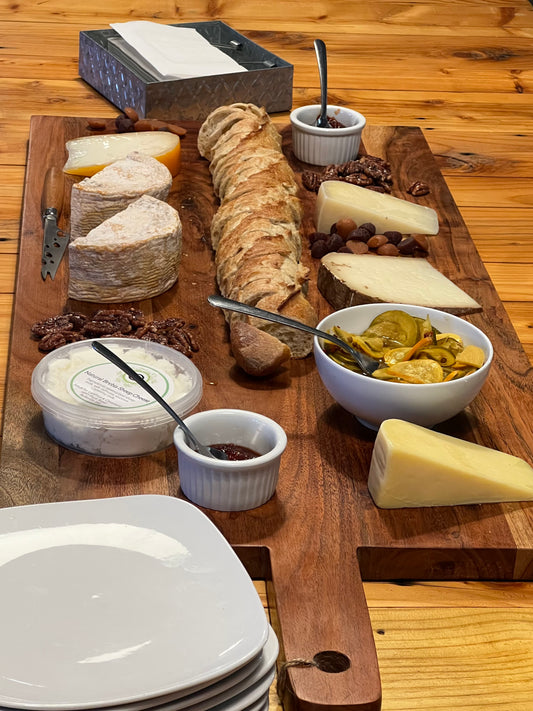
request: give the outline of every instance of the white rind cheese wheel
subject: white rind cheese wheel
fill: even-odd
[[[150,196],[143,196],[123,211],[107,220],[86,235],[69,244],[69,298],[93,302],[127,302],[151,298],[169,289],[177,281],[181,254],[182,230],[178,212],[168,204]]]
[[[134,151],[126,157],[113,163],[91,177],[73,185],[71,197],[71,241],[77,240],[106,220],[126,208],[133,202],[143,195],[149,195],[161,200],[167,199],[173,179],[168,168],[154,158]]]

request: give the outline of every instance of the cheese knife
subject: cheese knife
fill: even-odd
[[[63,206],[64,178],[62,170],[56,167],[50,167],[45,176],[41,200],[41,211],[44,232],[43,237],[42,262],[41,276],[44,281],[48,275],[54,280],[54,278],[69,241],[69,235],[59,228],[57,222]]]

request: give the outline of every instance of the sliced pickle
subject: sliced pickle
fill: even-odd
[[[436,333],[436,340],[438,344],[444,347],[451,348],[459,346],[462,351],[463,347],[463,340],[458,334],[448,333]]]
[[[385,351],[383,358],[384,362],[389,366],[394,364],[398,362],[404,361],[407,354],[411,351],[411,347],[399,347],[391,349]]]
[[[436,361],[442,366],[450,366],[455,363],[456,359],[453,353],[449,350],[440,346],[428,346],[430,347],[422,348],[419,352],[419,357],[425,357]]]
[[[442,368],[436,361],[423,359],[421,360],[415,360],[400,362],[387,368],[388,375],[399,379],[404,382],[408,383],[425,384],[442,382],[444,378],[444,373]]]
[[[477,369],[483,366],[485,358],[483,350],[477,346],[469,345],[464,348],[456,357],[457,363],[459,365],[471,366]]]
[[[334,326],[332,330],[335,335],[349,345],[367,354],[376,359],[379,359],[383,357],[383,339],[378,337],[370,337],[370,338],[349,333],[337,326]]]
[[[390,310],[378,315],[361,335],[353,334],[337,326],[333,327],[332,332],[338,337],[356,349],[380,361],[380,367],[371,376],[377,379],[398,382],[423,384],[443,382],[461,378],[473,373],[483,365],[485,359],[483,350],[476,346],[463,346],[462,337],[453,333],[439,333],[432,325],[428,315],[424,320],[399,310]],[[324,345],[325,352],[340,365],[358,373],[363,372],[348,353],[334,344],[329,343]]]
[[[389,310],[377,316],[362,335],[366,337],[373,336],[379,336],[384,338],[387,343],[408,346],[412,346],[418,341],[418,325],[416,319],[408,313],[398,310]]]

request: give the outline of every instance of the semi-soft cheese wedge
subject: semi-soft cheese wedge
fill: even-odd
[[[84,176],[91,176],[98,172],[111,163],[124,157],[134,151],[138,151],[154,158],[167,166],[173,177],[178,173],[180,164],[180,141],[178,136],[172,133],[164,131],[147,131],[116,134],[106,134],[81,137],[67,141],[66,148],[69,156],[63,169],[65,173]]]
[[[145,194],[121,212],[105,221],[86,235],[69,244],[69,298],[93,302],[125,302],[147,299],[162,293],[171,287],[177,280],[181,255],[182,227],[178,212],[167,203]]]
[[[401,420],[389,419],[381,424],[374,446],[368,481],[368,488],[377,506],[384,508],[423,507],[533,500],[533,467],[520,458],[446,435]]]
[[[402,303],[436,308],[451,313],[460,315],[482,311],[482,306],[424,259],[392,257],[369,254],[330,253],[322,258],[317,281],[318,287],[323,295],[334,308],[339,309],[355,305],[370,303]]]
[[[359,225],[370,222],[375,225],[377,233],[394,230],[404,234],[419,234],[436,235],[439,230],[438,214],[431,208],[341,181],[328,180],[321,184],[317,197],[315,217],[315,224],[319,232],[329,233],[332,224],[343,218],[351,218]]]

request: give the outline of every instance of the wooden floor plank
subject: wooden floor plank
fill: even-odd
[[[500,711],[531,711],[533,707],[530,684],[533,673],[533,649],[530,630],[533,624],[533,609],[504,610],[491,608],[474,609],[469,607],[444,610],[399,608],[392,610],[371,608],[370,612],[384,689],[383,709],[387,711],[455,711],[460,708],[464,711],[486,711],[491,708]]]
[[[66,6],[62,0],[52,0],[44,4],[22,0],[13,5],[5,5],[0,11],[0,20],[15,20],[21,17],[34,22],[49,22],[52,18],[59,21],[75,22],[86,29],[104,27],[114,21],[146,19],[179,23],[201,20],[224,20],[239,30],[276,30],[282,32],[315,32],[317,23],[327,26],[330,31],[346,32],[347,25],[354,34],[417,34],[422,27],[425,35],[437,37],[451,33],[504,38],[533,36],[533,23],[528,0],[445,0],[398,2],[375,0],[371,3],[355,3],[351,0],[340,0],[327,4],[320,0],[312,0],[303,4],[298,0],[284,0],[282,12],[277,2],[266,3],[262,0],[234,0],[230,3],[213,3],[208,0],[190,0],[186,3],[177,4],[169,0],[158,2],[157,9],[147,0],[117,0],[110,5],[106,0],[95,0],[89,5]]]

